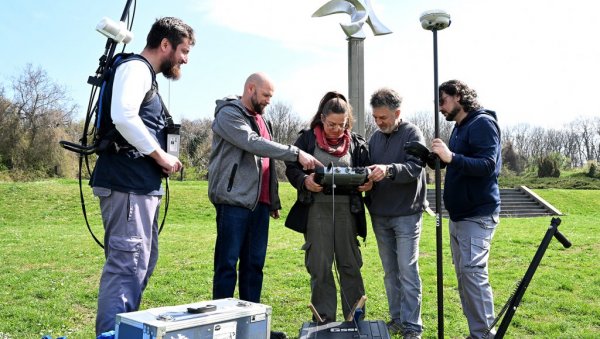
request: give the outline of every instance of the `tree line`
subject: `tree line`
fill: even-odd
[[[52,80],[42,68],[28,64],[20,75],[11,79],[8,85],[0,84],[0,180],[27,180],[54,177],[77,178],[79,156],[63,149],[59,146],[59,140],[79,141],[83,128],[83,121],[74,118],[79,109],[69,96],[65,88]],[[561,129],[545,128],[527,124],[503,125],[501,112],[499,116],[501,128],[503,149],[502,153],[505,170],[518,175],[529,170],[539,169],[542,164],[549,161],[558,169],[579,168],[600,162],[600,117],[576,118]],[[211,146],[212,132],[212,117],[193,120],[185,119],[181,120],[181,159],[185,167],[181,177],[198,180],[206,178]],[[308,127],[308,122],[297,114],[290,105],[282,102],[275,102],[267,107],[266,115],[272,123],[274,140],[284,144],[293,144],[300,130]],[[403,119],[417,125],[423,132],[428,147],[434,135],[434,115],[430,112],[416,112],[402,115]],[[446,122],[440,115],[440,137],[447,141],[455,123]],[[377,128],[369,111],[365,115],[365,136],[367,140]],[[284,164],[277,161],[278,175],[284,178]],[[83,176],[89,174],[85,170]]]

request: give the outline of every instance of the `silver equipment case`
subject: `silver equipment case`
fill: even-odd
[[[233,298],[229,298],[182,305],[154,308],[136,312],[122,313],[116,316],[115,339],[216,339],[227,338],[246,339],[269,338],[270,334],[272,308],[266,305],[244,301]]]

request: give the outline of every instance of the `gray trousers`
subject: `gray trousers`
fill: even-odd
[[[332,269],[334,257],[341,287],[340,296],[344,318],[346,318],[354,305],[365,293],[361,272],[362,259],[357,238],[355,219],[350,212],[348,196],[335,196],[335,207],[332,206],[332,197],[321,194],[315,194],[315,201],[310,209],[307,230],[305,237],[306,241],[302,249],[305,250],[305,263],[307,270],[311,277],[311,301],[320,315],[327,321],[336,321],[337,299],[336,281]],[[333,213],[335,213],[335,227],[333,223]]]
[[[401,326],[404,333],[413,332],[419,334],[423,332],[421,312],[422,304],[422,287],[418,264],[420,239],[422,226],[422,214],[420,212],[412,215],[393,217],[384,217],[371,215],[372,224],[377,241],[379,253],[385,274],[384,281],[391,320]]]
[[[484,334],[495,318],[492,288],[489,282],[488,267],[488,260],[491,247],[491,243],[499,218],[496,216],[475,217],[455,222],[450,220],[449,225],[451,250],[458,283],[458,289],[463,311],[468,323],[471,338],[482,338]],[[493,338],[494,329],[487,338]]]
[[[158,218],[161,196],[143,195],[137,195],[95,188],[94,193],[99,197],[103,222],[105,230],[104,247],[106,259],[101,276],[98,297],[98,306],[96,322],[96,335],[114,329],[116,314],[134,311],[138,310],[143,292],[154,269],[158,258]]]

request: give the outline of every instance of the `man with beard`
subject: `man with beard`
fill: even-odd
[[[94,194],[99,197],[105,233],[104,239],[105,263],[100,281],[96,325],[96,335],[114,329],[116,314],[138,310],[143,292],[154,269],[158,258],[158,216],[162,194],[162,177],[177,172],[183,167],[178,158],[166,152],[167,114],[156,88],[156,73],[162,73],[168,79],[180,78],[180,65],[188,62],[188,55],[195,42],[193,29],[178,18],[167,17],[156,20],[147,37],[147,43],[141,54],[131,56],[117,66],[112,78],[112,95],[110,101],[110,114],[101,121],[110,126],[110,135],[117,135],[110,141],[116,145],[100,152],[90,181]]]
[[[379,129],[369,139],[369,150],[372,164],[370,177],[375,183],[371,191],[366,192],[366,200],[378,246],[380,257],[384,271],[384,284],[388,301],[390,320],[387,325],[390,334],[400,334],[405,338],[421,338],[423,329],[421,313],[422,299],[422,288],[418,265],[420,236],[422,227],[422,212],[427,207],[426,192],[426,173],[420,160],[406,153],[403,146],[408,142],[417,142],[424,143],[424,138],[420,129],[415,125],[402,119],[400,107],[403,98],[392,89],[384,88],[373,93],[370,101],[373,118]]]
[[[495,332],[492,328],[488,335],[487,330],[494,320],[494,307],[492,289],[489,282],[488,261],[492,238],[499,222],[500,200],[498,178],[501,168],[501,145],[500,132],[495,112],[483,109],[477,100],[477,93],[459,80],[450,80],[439,86],[440,110],[447,120],[455,122],[448,146],[440,139],[433,139],[432,150],[446,165],[443,199],[450,218],[449,225],[451,250],[463,312],[467,319],[471,338],[493,337]]]
[[[216,209],[217,235],[214,258],[213,299],[233,297],[238,275],[236,267],[239,267],[239,299],[259,303],[262,289],[263,273],[268,239],[269,217],[278,218],[281,206],[278,194],[278,183],[273,159],[288,161],[298,161],[307,170],[322,165],[311,155],[291,145],[283,145],[273,141],[270,123],[263,118],[264,109],[269,104],[274,92],[273,82],[263,73],[254,73],[247,78],[241,98],[226,98],[216,102],[215,117],[212,125],[213,137],[208,176],[209,186],[209,197]],[[281,332],[272,332],[271,338],[286,337]]]

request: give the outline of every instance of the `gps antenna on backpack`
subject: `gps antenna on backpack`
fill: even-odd
[[[62,147],[68,150],[79,154],[79,174],[78,178],[81,204],[84,217],[88,230],[97,244],[103,248],[104,246],[93,233],[89,224],[86,213],[82,182],[83,163],[85,158],[85,165],[89,175],[91,173],[88,156],[97,151],[97,129],[99,106],[102,101],[102,97],[98,98],[98,89],[102,87],[107,82],[107,78],[111,71],[111,67],[115,64],[113,58],[115,51],[117,45],[122,42],[124,46],[132,40],[133,36],[131,30],[135,13],[135,3],[133,9],[133,14],[129,17],[129,11],[133,0],[127,0],[119,24],[104,17],[95,29],[108,38],[106,42],[104,54],[99,59],[99,65],[94,76],[89,77],[87,83],[93,86],[90,95],[82,135],[79,141],[79,144],[63,140],[59,142]],[[88,143],[88,138],[91,138],[91,144]],[[125,23],[127,19],[127,26]]]
[[[129,9],[133,0],[127,0],[121,19],[118,23],[104,17],[97,26],[96,30],[107,37],[104,54],[99,59],[99,65],[94,76],[90,76],[87,81],[92,87],[85,120],[83,132],[78,144],[63,140],[58,143],[67,150],[74,152],[79,153],[81,157],[85,157],[96,152],[97,142],[96,138],[98,114],[100,113],[98,106],[100,105],[102,97],[97,97],[98,91],[105,84],[114,64],[113,59],[117,45],[122,42],[124,50],[126,44],[130,42],[133,38],[131,31],[135,14],[135,4],[134,6],[133,15],[129,18]],[[89,138],[92,143],[87,143]],[[127,19],[128,24],[124,23]]]

